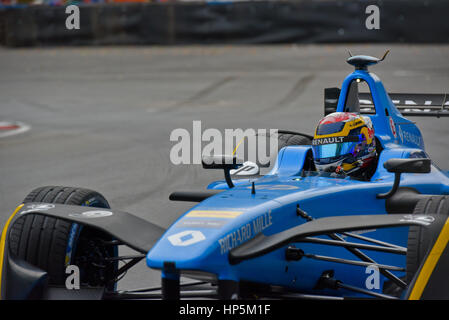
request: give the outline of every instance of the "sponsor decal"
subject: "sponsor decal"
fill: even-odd
[[[230,219],[235,218],[239,216],[244,212],[242,211],[233,211],[213,210],[193,210],[188,213],[187,213],[185,217],[209,218],[226,218]]]
[[[422,215],[405,215],[402,217],[404,218],[399,220],[402,222],[414,222],[427,226],[431,224],[436,219],[432,216]]]
[[[328,138],[321,138],[312,140],[312,145],[320,145],[336,143],[342,143],[344,139],[344,137],[330,137]]]
[[[99,218],[111,216],[113,215],[113,212],[109,211],[101,210],[91,210],[93,211],[88,211],[82,212],[80,215],[79,213],[69,214],[69,216],[74,217],[81,218],[85,218],[89,219],[94,218]]]
[[[403,132],[401,127],[399,124],[398,129],[398,131],[400,139],[401,139],[401,143],[405,143],[404,142]]]
[[[35,204],[27,206],[27,210],[21,211],[20,215],[21,214],[23,214],[31,212],[43,211],[51,209],[55,207],[55,205],[53,204]]]
[[[394,136],[394,138],[397,138],[397,135],[395,125],[393,120],[392,117],[389,117],[390,127],[392,132]]]
[[[206,238],[202,232],[197,230],[188,230],[172,235],[167,238],[173,246],[188,246],[202,241],[206,239]]]
[[[357,120],[357,121],[349,123],[349,127],[352,128],[356,127],[363,124],[364,123],[360,120]]]
[[[232,249],[236,247],[250,239],[257,234],[261,232],[272,225],[272,221],[271,210],[266,213],[254,219],[253,220],[221,238],[218,241],[220,248],[220,252],[222,255],[228,252]]]
[[[190,218],[186,218],[184,219],[183,219],[178,223],[176,225],[177,228],[220,228],[228,222],[227,220],[217,219],[202,219]]]
[[[422,141],[420,136],[418,136],[414,134],[404,130],[399,126],[399,135],[401,139],[402,143],[406,143],[405,142],[417,145],[417,146],[421,146]]]

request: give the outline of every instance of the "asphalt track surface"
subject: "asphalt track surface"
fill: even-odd
[[[191,205],[171,202],[167,198],[173,190],[203,189],[211,180],[222,179],[222,172],[203,170],[200,165],[172,165],[168,156],[174,143],[169,140],[170,132],[178,127],[192,131],[192,120],[201,120],[203,128],[275,128],[312,133],[317,122],[323,116],[323,88],[341,85],[344,77],[353,70],[345,61],[348,48],[354,54],[382,55],[388,47],[392,51],[383,63],[370,69],[379,75],[389,92],[449,93],[449,46],[379,45],[285,45],[280,46],[248,46],[83,48],[11,49],[0,48],[0,120],[22,121],[32,127],[25,133],[0,139],[0,226],[4,224],[13,210],[33,188],[45,185],[58,185],[88,187],[104,194],[113,207],[134,213],[163,227],[167,227]],[[428,153],[441,168],[449,170],[449,119],[414,118],[421,129]],[[160,272],[147,269],[144,263],[140,263],[120,282],[120,289],[160,285]]]

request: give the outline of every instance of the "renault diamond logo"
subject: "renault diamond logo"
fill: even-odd
[[[168,239],[173,246],[188,246],[197,243],[206,239],[206,238],[202,232],[198,231],[187,230],[170,236],[169,235]]]

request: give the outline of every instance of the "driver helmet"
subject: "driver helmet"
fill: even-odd
[[[373,125],[369,117],[347,112],[336,112],[328,115],[321,120],[316,128],[314,138],[312,141],[312,148],[315,165],[318,171],[334,172],[338,174],[345,174],[353,176],[360,175],[373,165],[376,155],[376,146]]]

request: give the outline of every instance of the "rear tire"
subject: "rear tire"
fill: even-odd
[[[283,147],[297,145],[309,145],[311,144],[311,140],[307,137],[295,134],[283,133],[282,133],[278,135],[278,150],[281,150]]]
[[[86,237],[105,237],[92,229],[85,228],[75,223],[47,216],[36,214],[28,214],[18,219],[11,227],[9,235],[9,247],[11,254],[47,272],[50,285],[64,285],[66,277],[65,269],[68,264],[76,264],[78,244]],[[24,198],[24,204],[34,202],[75,205],[105,208],[110,208],[109,203],[100,193],[89,189],[55,186],[47,186],[35,189]],[[91,276],[84,276],[80,266],[81,282],[91,285],[100,285],[97,283],[92,283]],[[108,248],[108,255],[115,255],[117,248]]]
[[[406,282],[410,283],[415,275],[427,253],[430,249],[438,235],[425,228],[417,226],[410,226],[409,230],[406,261]],[[428,215],[426,214],[449,216],[449,196],[431,196],[421,200],[416,205],[413,214]]]

